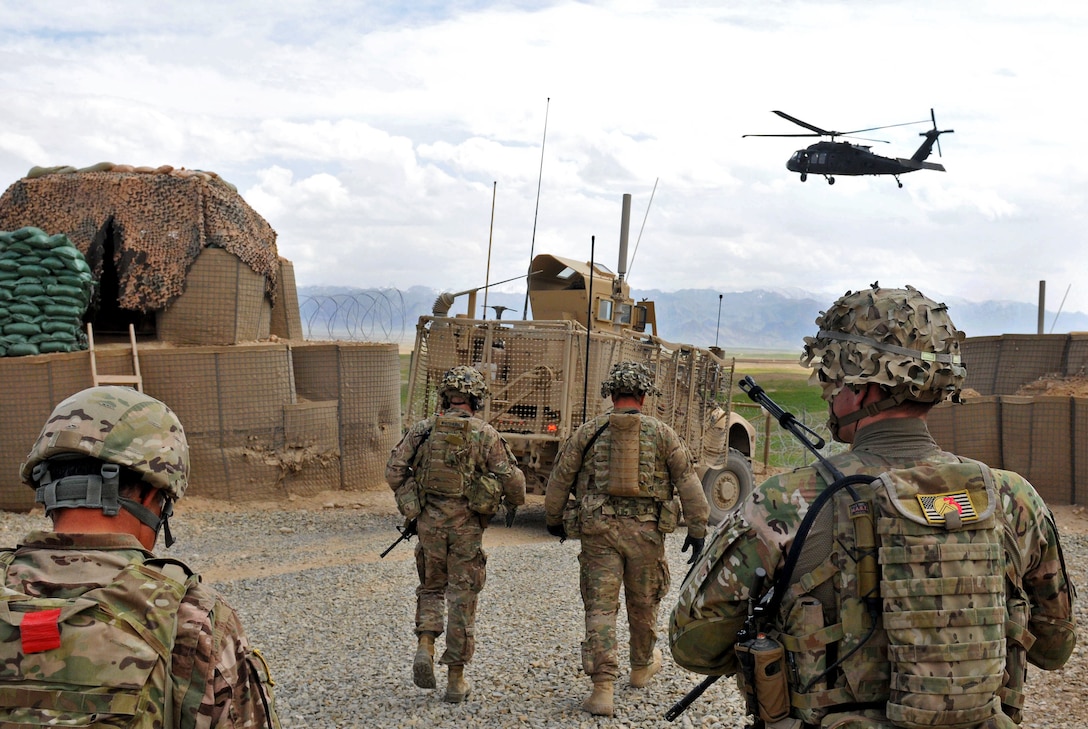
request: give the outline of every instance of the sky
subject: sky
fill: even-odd
[[[622,197],[632,194],[628,279],[633,290],[801,290],[835,297],[878,281],[885,286],[912,285],[936,299],[1036,301],[1045,280],[1048,310],[1088,311],[1088,250],[1083,244],[1088,170],[1077,150],[1083,125],[1082,77],[1088,5],[1063,1],[945,0],[732,0],[728,2],[491,0],[260,1],[0,0],[0,181],[5,189],[35,166],[125,164],[211,170],[228,180],[277,232],[279,253],[293,262],[298,286],[407,287],[420,285],[457,292],[515,278],[494,290],[521,292],[532,254],[548,253],[618,267]],[[873,152],[908,158],[921,142],[933,108],[939,128],[956,130],[939,138],[945,172],[920,171],[901,176],[902,190],[891,177],[800,178],[784,168],[791,153],[818,140],[742,136],[806,131],[771,113],[776,108],[824,129],[849,130],[927,119],[926,123],[871,132]]]

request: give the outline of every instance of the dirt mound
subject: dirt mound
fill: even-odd
[[[1015,394],[1026,396],[1059,396],[1088,397],[1088,377],[1082,376],[1073,376],[1065,377],[1056,375],[1045,375],[1034,381],[1023,385]]]

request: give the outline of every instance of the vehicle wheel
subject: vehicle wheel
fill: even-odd
[[[713,467],[707,470],[703,477],[703,487],[710,508],[709,525],[718,525],[739,506],[742,501],[751,493],[754,480],[749,460],[740,452],[730,448],[725,467]]]

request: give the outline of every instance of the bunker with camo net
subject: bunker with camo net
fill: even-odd
[[[83,169],[69,167],[35,168],[0,195],[0,260],[0,304],[17,301],[0,311],[0,377],[9,387],[0,402],[0,509],[25,509],[33,505],[33,493],[19,482],[18,470],[51,408],[67,396],[112,377],[132,377],[144,391],[170,405],[184,425],[192,451],[191,495],[240,501],[314,495],[320,491],[381,487],[385,457],[400,435],[400,369],[396,344],[304,341],[292,263],[278,255],[275,230],[232,187],[215,173],[169,167],[136,167],[103,163]],[[39,265],[51,250],[70,253],[84,279]],[[67,283],[84,284],[84,295],[73,299]],[[56,320],[64,313],[64,332]],[[50,343],[63,334],[63,344]]]

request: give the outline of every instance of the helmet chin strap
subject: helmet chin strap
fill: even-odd
[[[164,500],[161,515],[157,515],[138,501],[119,495],[119,479],[120,467],[111,463],[104,463],[98,474],[74,475],[52,480],[46,460],[35,466],[32,473],[34,481],[39,484],[35,491],[36,502],[44,505],[46,515],[59,508],[99,508],[106,516],[116,516],[122,508],[154,531],[157,539],[160,529],[164,532],[165,544],[168,549],[174,542],[168,520],[172,514],[173,502],[169,497]]]
[[[841,416],[836,415],[832,407],[829,413],[828,426],[834,440],[838,442],[844,442],[839,435],[842,427],[852,424],[865,418],[874,416],[882,412],[898,406],[908,399],[909,392],[904,389],[881,400],[869,404],[851,413]]]

